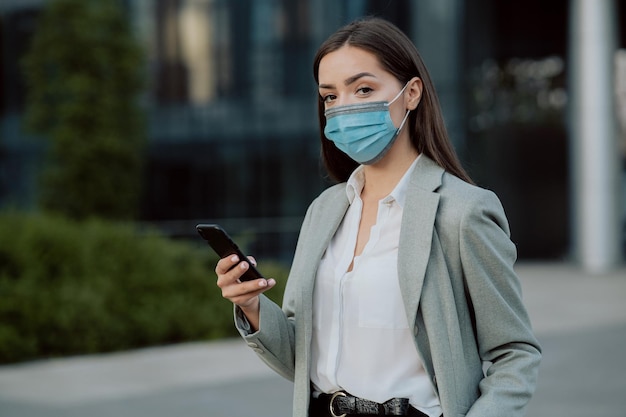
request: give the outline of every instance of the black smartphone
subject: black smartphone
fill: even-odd
[[[216,224],[198,224],[196,228],[198,232],[208,243],[221,259],[231,255],[236,254],[240,260],[247,262],[249,266],[248,270],[241,276],[240,281],[246,281],[255,280],[263,277],[255,267],[249,262],[247,257],[243,254],[235,242],[230,237],[223,228]]]

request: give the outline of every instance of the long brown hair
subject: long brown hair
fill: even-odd
[[[411,143],[419,153],[427,156],[432,159],[447,171],[467,182],[473,182],[463,168],[449,139],[434,85],[419,52],[407,36],[392,23],[380,18],[365,18],[351,23],[339,29],[320,46],[315,57],[313,70],[316,83],[319,84],[319,64],[324,56],[339,49],[345,45],[361,48],[376,56],[385,70],[394,75],[403,85],[414,77],[419,77],[423,84],[421,100],[416,110],[410,114],[408,122]],[[324,114],[324,104],[321,98],[318,103],[318,112],[323,162],[330,177],[339,182],[346,181],[358,163],[339,150],[324,134],[326,120]]]

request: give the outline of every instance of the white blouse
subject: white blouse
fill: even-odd
[[[408,179],[416,164],[417,158],[392,192],[379,202],[376,224],[372,227],[369,239],[361,255],[355,258],[352,271],[346,272],[353,259],[363,204],[360,195],[364,185],[363,167],[357,168],[348,181],[346,189],[350,205],[344,218],[322,259],[317,274],[313,302],[313,330],[311,379],[315,391],[329,393],[344,390],[353,395],[381,403],[393,397],[409,398],[411,405],[430,416],[435,417],[441,414],[439,402],[415,346],[413,331],[409,328],[398,280],[397,261],[399,236]]]

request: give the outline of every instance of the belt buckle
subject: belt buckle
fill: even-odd
[[[334,417],[343,417],[347,416],[347,414],[343,414],[339,415],[335,414],[334,410],[333,405],[335,399],[340,396],[347,397],[346,393],[342,391],[336,391],[331,397],[329,404],[330,414]]]

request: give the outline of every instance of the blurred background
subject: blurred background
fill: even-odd
[[[321,167],[316,111],[317,89],[312,76],[312,59],[319,44],[341,25],[360,16],[377,15],[393,21],[414,40],[434,78],[451,138],[468,171],[479,185],[496,191],[504,204],[521,261],[571,262],[601,273],[619,267],[626,249],[626,0],[537,0],[506,2],[491,0],[405,1],[397,0],[1,0],[0,5],[0,279],[3,301],[0,351],[6,362],[72,353],[112,350],[232,334],[232,330],[216,330],[213,324],[187,318],[207,316],[205,299],[216,292],[205,281],[215,262],[194,230],[199,222],[219,222],[276,275],[283,276],[292,256],[301,220],[310,201],[330,184]],[[71,348],[67,337],[79,329],[91,335]],[[172,315],[158,327],[152,317]],[[185,274],[186,284],[175,280]],[[592,250],[603,252],[597,260]]]
[[[136,220],[156,226],[168,236],[195,238],[194,225],[200,221],[220,222],[233,233],[252,232],[256,237],[248,249],[261,258],[290,259],[301,220],[310,201],[327,185],[319,163],[318,131],[315,114],[316,88],[312,76],[312,58],[321,41],[339,26],[359,16],[373,14],[387,18],[402,28],[417,44],[435,80],[452,140],[470,173],[478,184],[498,192],[506,209],[521,259],[562,259],[570,257],[572,247],[571,136],[568,125],[570,43],[567,31],[584,31],[572,26],[570,0],[510,2],[487,0],[408,1],[372,0],[333,1],[317,0],[122,0],[112,2],[121,6],[141,58],[141,84],[135,87],[146,144],[138,149],[142,169],[125,174],[126,182],[135,182],[138,175]],[[52,1],[3,0],[0,6],[1,29],[0,58],[0,206],[35,211],[43,191],[39,179],[48,155],[50,130],[36,133],[24,128],[29,108],[29,79],[25,74],[24,57],[30,53],[42,14]],[[617,55],[622,63],[613,92],[620,99],[619,161],[620,184],[624,182],[626,53],[625,4],[619,0],[612,11]],[[49,53],[61,43],[74,52],[65,59],[77,61],[76,55],[88,54],[114,39],[80,39],[62,37],[41,47]],[[97,112],[105,100],[96,95],[86,100],[91,111]],[[137,124],[127,111],[113,108],[122,123]],[[120,127],[121,134],[138,136],[134,126]],[[62,15],[60,25],[70,25],[71,14]],[[50,75],[42,84],[63,80]],[[623,230],[624,211],[615,227]],[[103,165],[104,177],[116,171]]]
[[[360,16],[375,15],[389,19],[407,33],[419,49],[437,87],[449,133],[466,168],[479,185],[494,190],[503,202],[518,249],[530,312],[552,349],[594,347],[597,339],[613,340],[606,356],[622,363],[625,319],[623,257],[626,251],[626,0],[530,0],[514,2],[487,0],[0,0],[0,364],[233,337],[232,306],[221,298],[211,277],[216,260],[195,232],[197,222],[219,222],[259,261],[261,271],[284,284],[302,218],[311,200],[330,184],[321,166],[316,110],[317,89],[312,76],[312,59],[319,44],[340,26]],[[47,378],[29,368],[0,367],[0,415],[132,415],[115,402],[99,414],[92,408],[58,408],[66,393],[52,388],[83,387],[82,380],[118,367],[121,373],[101,394],[130,393],[137,387],[176,378],[175,368],[192,378],[198,373],[221,378],[219,364],[229,363],[227,352],[245,354],[228,344],[196,357],[195,345],[142,362],[144,356],[122,356],[117,366],[105,359],[95,368],[60,363],[58,371],[79,370],[65,381],[55,368],[46,368]],[[561,381],[584,381],[587,368],[548,360],[548,380],[565,393],[577,392]],[[19,400],[27,393],[42,396],[57,414],[1,400],[3,396]],[[567,338],[547,337],[590,319],[597,333],[567,333]],[[215,386],[207,392],[226,405],[211,415],[232,415],[232,399]],[[622,372],[606,359],[603,376],[614,372],[615,391],[626,386]],[[595,415],[623,416],[623,401],[603,415],[596,404],[615,404],[601,397],[592,409]],[[145,415],[155,415],[172,397],[151,400]],[[207,389],[191,392],[204,416]],[[183,366],[162,367],[171,357],[192,359]],[[253,383],[245,382],[248,395],[260,395]],[[290,388],[274,380],[269,386],[280,392]],[[280,286],[269,295],[279,303],[282,291]],[[538,403],[553,416],[553,402]],[[588,398],[594,387],[583,387],[580,398]],[[523,269],[526,263],[557,267]],[[241,366],[257,371],[254,358]],[[566,372],[574,369],[583,372],[574,379]]]

